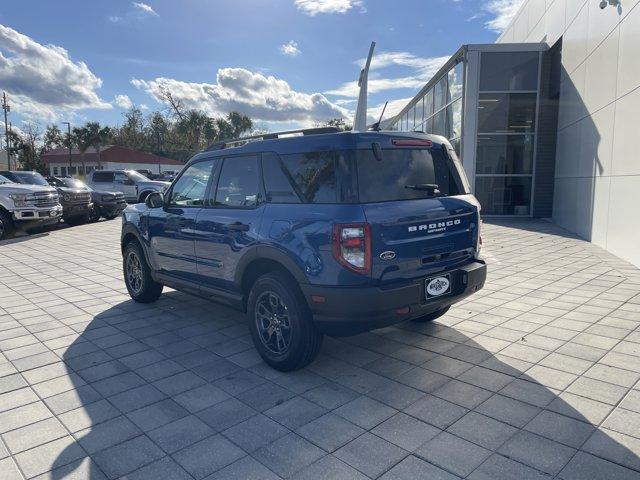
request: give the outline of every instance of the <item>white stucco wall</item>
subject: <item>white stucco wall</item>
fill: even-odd
[[[640,266],[640,150],[637,143],[640,130],[640,0],[623,0],[619,8],[612,6],[600,9],[598,0],[527,0],[497,42],[547,42],[550,46],[563,37],[562,58],[563,71],[561,84],[553,219],[558,224],[603,247],[622,258]]]

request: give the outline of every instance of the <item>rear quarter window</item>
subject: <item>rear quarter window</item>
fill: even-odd
[[[336,164],[338,154],[334,151],[326,151],[284,155],[268,154],[263,154],[263,173],[268,200],[281,203],[338,203],[337,193]]]

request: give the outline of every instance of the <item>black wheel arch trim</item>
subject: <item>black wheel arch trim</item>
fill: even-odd
[[[248,250],[239,262],[235,272],[234,282],[237,287],[241,289],[244,276],[246,270],[253,261],[257,261],[265,259],[273,261],[283,266],[294,278],[300,284],[307,284],[309,281],[301,267],[297,265],[293,259],[284,251],[274,246],[262,245],[255,245]]]

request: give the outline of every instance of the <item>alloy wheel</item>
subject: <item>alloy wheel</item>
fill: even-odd
[[[143,272],[141,263],[137,253],[132,251],[128,253],[126,263],[126,267],[127,281],[132,291],[136,294],[140,292],[142,288],[143,280]]]
[[[291,326],[288,309],[282,298],[276,293],[272,291],[266,291],[261,294],[256,301],[255,314],[255,320],[259,337],[263,345],[271,352],[278,355],[286,353],[289,348],[291,341]]]

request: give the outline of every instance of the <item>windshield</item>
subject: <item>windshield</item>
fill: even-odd
[[[12,181],[1,175],[0,176],[0,184],[10,183],[14,183]]]
[[[36,185],[45,186],[49,186],[48,182],[47,182],[43,176],[36,172],[13,172],[13,174],[20,182],[20,183]]]
[[[135,171],[127,171],[127,175],[133,180],[136,181],[150,181],[147,177]]]
[[[64,178],[60,179],[64,185],[65,186],[71,188],[81,189],[86,190],[90,190],[88,186],[83,183],[82,181],[72,178],[65,177],[67,178]]]
[[[360,202],[364,203],[429,198],[462,194],[466,193],[460,175],[453,162],[445,156],[442,149],[434,147],[427,149],[389,149],[383,150],[382,160],[376,160],[373,150],[358,150],[356,156],[359,197]]]

